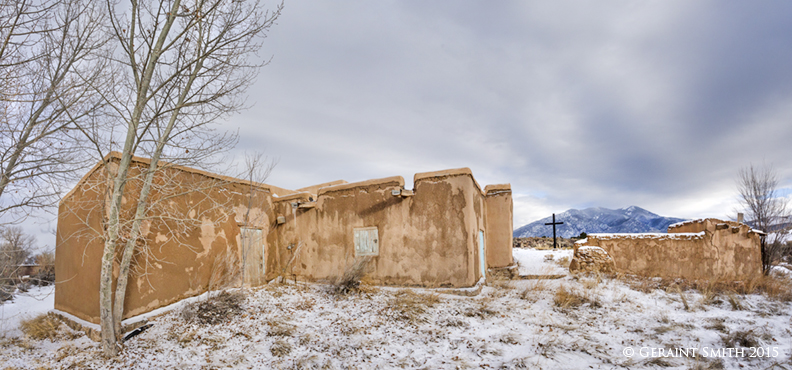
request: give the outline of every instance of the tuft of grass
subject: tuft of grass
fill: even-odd
[[[679,295],[684,307],[686,311],[691,311],[690,306],[686,297],[681,288],[677,288],[677,291]]]
[[[336,295],[345,295],[358,292],[361,285],[361,281],[366,273],[366,268],[372,257],[363,257],[361,258],[356,258],[352,265],[348,266],[342,275],[332,279],[331,283],[330,292]]]
[[[547,290],[548,288],[547,280],[541,279],[534,280],[530,280],[525,289],[519,295],[521,299],[526,300],[533,303],[537,301],[539,297],[539,292]]]
[[[481,319],[485,319],[492,316],[496,315],[499,313],[496,309],[492,307],[492,298],[483,298],[478,301],[473,307],[469,307],[463,311],[463,314],[468,317],[476,317]]]
[[[729,335],[722,336],[722,340],[725,346],[734,348],[739,347],[747,348],[754,347],[758,347],[760,344],[753,331],[754,330],[748,330],[746,331],[737,331],[727,334]]]
[[[194,302],[185,306],[181,311],[181,315],[184,320],[188,322],[196,322],[205,325],[214,325],[226,322],[244,311],[242,305],[246,297],[241,291],[230,292],[228,291],[224,291],[203,301]]]
[[[565,256],[554,261],[559,266],[563,268],[568,268],[571,262],[571,258],[569,256]]]
[[[32,319],[22,321],[20,327],[24,334],[33,339],[38,340],[42,340],[47,339],[54,340],[58,338],[60,334],[60,327],[61,323],[58,319],[51,315],[45,314],[41,314]]]
[[[294,306],[296,310],[301,310],[306,311],[310,310],[314,307],[315,303],[315,299],[308,298],[306,297],[301,300]]]
[[[269,327],[267,334],[269,336],[285,337],[289,337],[293,336],[296,329],[296,326],[289,323],[279,317],[277,318],[270,319],[267,323]]]
[[[286,356],[291,353],[292,347],[290,343],[284,340],[277,340],[270,346],[270,351],[273,356],[280,357]]]
[[[725,319],[721,318],[712,318],[714,319],[709,319],[707,320],[711,323],[703,327],[710,330],[715,330],[725,334],[728,334],[729,330],[727,326],[725,324]]]
[[[562,285],[556,292],[553,302],[556,306],[563,309],[578,307],[588,303],[591,308],[597,308],[602,306],[598,299],[591,294],[587,293],[582,293]]]
[[[435,293],[429,294],[419,294],[409,289],[405,289],[399,291],[387,301],[387,311],[391,317],[397,320],[414,324],[420,322],[426,321],[424,315],[427,310],[437,304],[441,301],[439,295]]]
[[[468,322],[461,318],[455,317],[451,317],[449,318],[444,320],[438,323],[439,325],[449,327],[466,328],[469,326]]]
[[[736,294],[729,292],[727,295],[728,302],[729,302],[732,308],[732,310],[743,310],[744,308],[740,300],[736,295]]]
[[[506,344],[515,345],[519,345],[521,341],[520,342],[520,338],[517,334],[513,333],[508,333],[503,335],[499,338],[499,342]]]

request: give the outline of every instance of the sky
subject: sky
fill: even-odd
[[[351,182],[401,175],[410,189],[414,173],[469,166],[480,185],[511,183],[514,205],[514,228],[571,208],[638,206],[663,216],[686,218],[735,217],[737,170],[752,164],[773,166],[785,195],[792,190],[792,2],[684,1],[351,1],[286,1],[282,15],[268,34],[259,57],[269,61],[248,91],[247,109],[218,123],[219,129],[239,132],[240,142],[230,153],[240,159],[245,152],[260,151],[278,162],[266,183],[292,189],[340,179]]]
[[[571,208],[639,206],[661,215],[686,218],[727,217],[736,209],[736,174],[741,167],[770,165],[777,171],[782,188],[792,188],[792,8],[791,2],[642,1],[552,2],[526,1],[319,1],[289,2],[265,42],[260,56],[271,59],[249,91],[249,109],[221,124],[229,130],[239,130],[241,140],[234,153],[257,150],[279,160],[267,183],[293,189],[339,179],[352,182],[401,174],[410,189],[414,173],[469,166],[480,185],[511,183],[514,202],[514,228]]]

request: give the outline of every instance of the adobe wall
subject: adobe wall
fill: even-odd
[[[486,229],[484,223],[485,201],[481,190],[472,178],[469,169],[416,174],[413,192],[404,190],[404,178],[395,177],[321,188],[315,203],[307,202],[307,195],[275,199],[276,213],[285,217],[286,222],[276,228],[270,240],[277,250],[279,269],[312,281],[328,280],[341,275],[355,260],[353,228],[377,226],[379,235],[379,255],[371,258],[367,278],[378,284],[439,287],[465,287],[474,285],[481,276],[478,256],[478,231]],[[295,208],[292,204],[299,201],[307,203]],[[302,243],[298,254],[296,247]]]
[[[509,184],[501,184],[499,185],[487,185],[484,191],[485,193],[486,211],[487,266],[490,268],[496,268],[510,266],[514,264],[512,251],[513,242],[512,238],[513,216],[513,205],[511,188]]]
[[[183,194],[159,203],[162,207],[151,213],[163,216],[141,225],[147,253],[137,252],[129,278],[125,303],[124,318],[135,316],[206,291],[210,283],[219,283],[241,268],[246,270],[245,284],[256,285],[263,283],[260,268],[256,269],[256,260],[261,261],[262,248],[247,252],[240,249],[240,225],[248,224],[267,233],[273,218],[270,192],[260,187],[254,196],[251,212],[247,212],[249,185],[171,168],[159,173],[154,182],[162,186],[167,182],[172,186],[152,190],[151,201],[163,200],[163,194]],[[103,177],[103,171],[95,171],[60,204],[56,246],[56,276],[55,309],[70,313],[91,323],[99,323],[99,280],[103,248],[101,219],[104,215],[102,198],[106,186],[99,186]],[[130,181],[126,189],[122,209],[122,219],[130,219],[135,205],[138,183]],[[118,246],[114,275],[117,276],[123,246]],[[129,172],[132,177],[139,175],[145,163],[139,163]],[[243,282],[240,272],[231,284],[238,285]],[[98,186],[85,186],[95,182]]]
[[[713,219],[706,219],[669,228],[669,234],[656,233],[638,234],[589,234],[584,245],[601,247],[607,251],[614,260],[617,271],[639,275],[691,279],[748,279],[761,274],[761,258],[758,235],[750,231],[749,226]],[[576,244],[575,250],[584,244]]]

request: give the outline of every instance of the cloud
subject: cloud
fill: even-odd
[[[516,226],[542,214],[589,206],[619,207],[637,205],[665,215],[682,217],[721,216],[730,211],[737,168],[764,160],[775,164],[786,187],[792,184],[789,140],[792,130],[792,30],[790,3],[737,3],[666,1],[644,2],[610,1],[591,3],[567,2],[317,2],[289,3],[267,41],[262,55],[274,55],[250,92],[251,109],[227,121],[224,127],[241,130],[240,150],[263,149],[281,159],[269,182],[294,188],[341,178],[352,181],[402,174],[409,184],[413,173],[447,168],[470,167],[481,184],[511,182],[515,195]]]

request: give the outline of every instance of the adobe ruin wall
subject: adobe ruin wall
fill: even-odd
[[[575,244],[575,251],[582,246],[593,246],[602,248],[614,259],[616,271],[636,275],[691,279],[749,279],[760,275],[762,270],[759,234],[746,225],[733,222],[714,219],[703,219],[672,225],[668,228],[668,233],[618,234],[589,234],[586,239]]]

